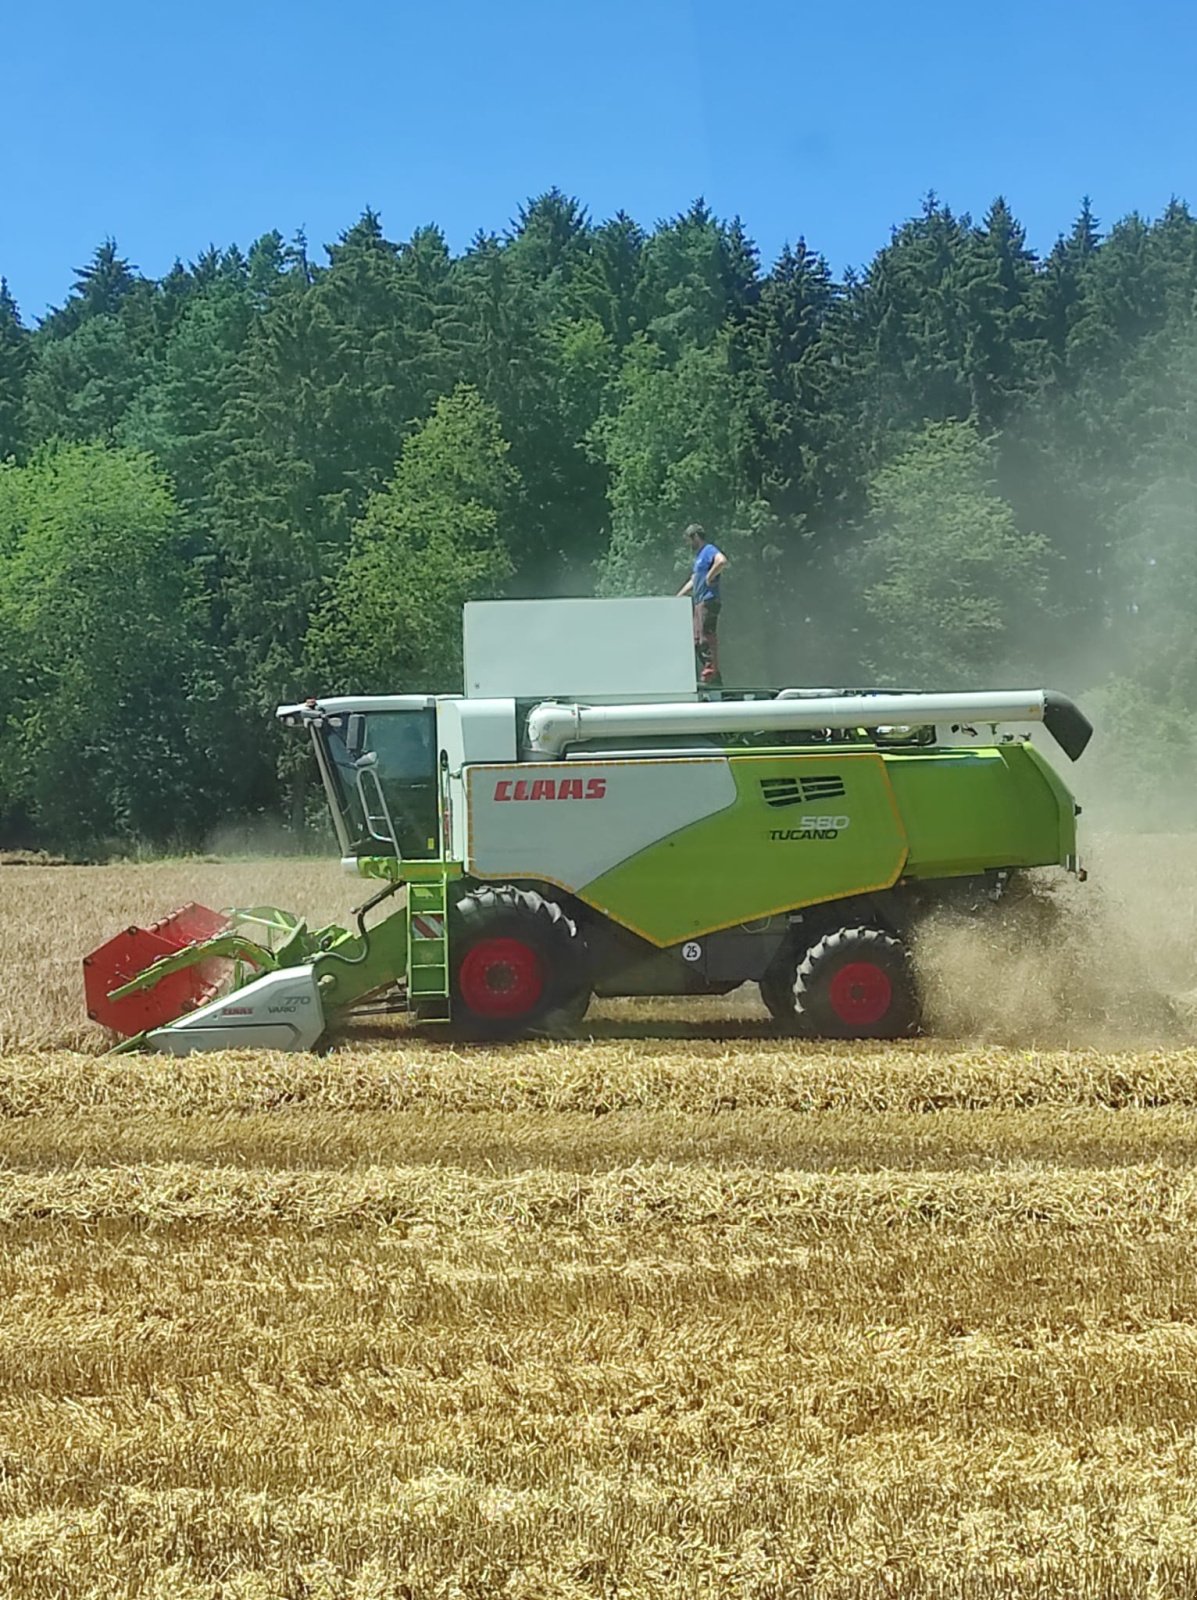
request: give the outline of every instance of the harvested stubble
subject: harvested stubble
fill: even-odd
[[[719,1008],[707,1040],[677,1007],[610,1011],[595,1040],[460,1052],[398,1032],[350,1039],[324,1056],[215,1055],[181,1062],[20,1047],[0,1061],[0,1594],[246,1600],[538,1597],[1191,1595],[1197,1573],[1197,1050],[1061,1051],[943,1046],[832,1048],[767,1038],[751,1001]],[[122,901],[33,931],[48,973],[70,971],[92,934],[197,893],[214,900],[255,898],[195,882],[221,869],[133,869],[89,882]],[[60,1043],[77,1037],[52,1005],[37,1025]],[[313,898],[281,883],[271,892],[290,905]]]

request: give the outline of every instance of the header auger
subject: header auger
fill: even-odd
[[[948,694],[776,689],[698,697],[686,600],[487,602],[465,608],[465,695],[348,696],[279,707],[278,717],[310,737],[346,868],[382,885],[355,913],[354,927],[310,930],[302,919],[272,908],[217,913],[192,905],[145,930],[127,929],[84,961],[89,1014],[133,1044],[173,1053],[236,1047],[310,1049],[332,1025],[363,1010],[405,1011],[419,1021],[479,1040],[575,1030],[594,995],[713,995],[753,981],[779,1025],[823,1037],[896,1037],[917,1028],[921,1006],[907,941],[917,919],[937,904],[988,906],[1028,867],[1078,869],[1074,797],[1026,732],[1040,723],[1072,760],[1085,750],[1091,726],[1068,698],[1045,690]]]

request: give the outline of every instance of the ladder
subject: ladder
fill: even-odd
[[[447,883],[443,876],[427,882],[408,882],[408,917],[407,991],[409,1005],[425,1016],[447,1016],[450,987],[447,915]]]

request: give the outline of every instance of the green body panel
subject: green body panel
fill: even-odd
[[[398,883],[415,883],[419,882],[438,883],[463,876],[463,868],[461,862],[433,860],[414,861],[390,856],[358,856],[357,861],[357,871],[360,876]]]
[[[588,905],[662,948],[724,928],[819,903],[887,890],[903,879],[943,879],[1003,869],[1066,863],[1076,854],[1074,799],[1048,762],[1027,742],[988,747],[911,750],[793,750],[728,755],[737,795],[731,806],[662,838],[575,891]],[[359,859],[361,875],[408,882],[408,906],[371,931],[370,953],[360,966],[335,962],[335,951],[357,954],[361,941],[347,934],[316,964],[326,1006],[343,1006],[406,976],[411,1003],[444,1001],[449,994],[448,880],[462,877],[461,862],[407,862],[386,856]],[[441,937],[412,939],[410,917],[422,913],[443,919]]]
[[[821,901],[891,886],[901,876],[907,855],[906,837],[882,756],[877,752],[789,753],[730,757],[738,797],[728,809],[692,824],[641,851],[585,886],[579,897],[657,945],[669,945],[706,932]],[[843,792],[826,796],[828,780],[838,780]]]
[[[1071,795],[1050,765],[1030,744],[1022,742],[972,750],[943,750],[925,754],[886,754],[886,763],[909,842],[908,875],[918,878],[941,878],[980,872],[995,867],[1015,868],[1062,863],[1076,850],[1075,808]]]
[[[890,888],[902,878],[938,879],[1003,869],[1065,863],[1076,852],[1073,797],[1044,758],[1027,743],[964,750],[813,752],[729,757],[738,792],[735,804],[640,851],[580,889],[580,899],[661,947],[786,910]],[[841,779],[843,795],[828,794],[828,775]],[[761,780],[772,780],[770,805]]]
[[[327,1012],[353,1003],[378,990],[389,987],[401,977],[406,969],[408,941],[408,908],[403,906],[369,929],[366,945],[357,934],[345,934],[313,959],[313,972],[321,992],[321,1000]]]
[[[314,971],[326,1010],[346,1007],[377,991],[406,980],[409,1004],[443,1001],[449,994],[448,880],[461,875],[460,864],[419,863],[419,880],[408,882],[406,904],[369,929],[366,945],[356,934],[346,934],[314,959]]]

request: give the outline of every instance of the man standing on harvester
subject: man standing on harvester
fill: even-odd
[[[718,687],[722,682],[719,669],[717,630],[720,611],[720,575],[728,563],[725,555],[707,538],[701,525],[694,523],[687,527],[685,534],[693,552],[692,574],[679,592],[679,596],[692,596],[694,641],[699,673],[699,683]]]

